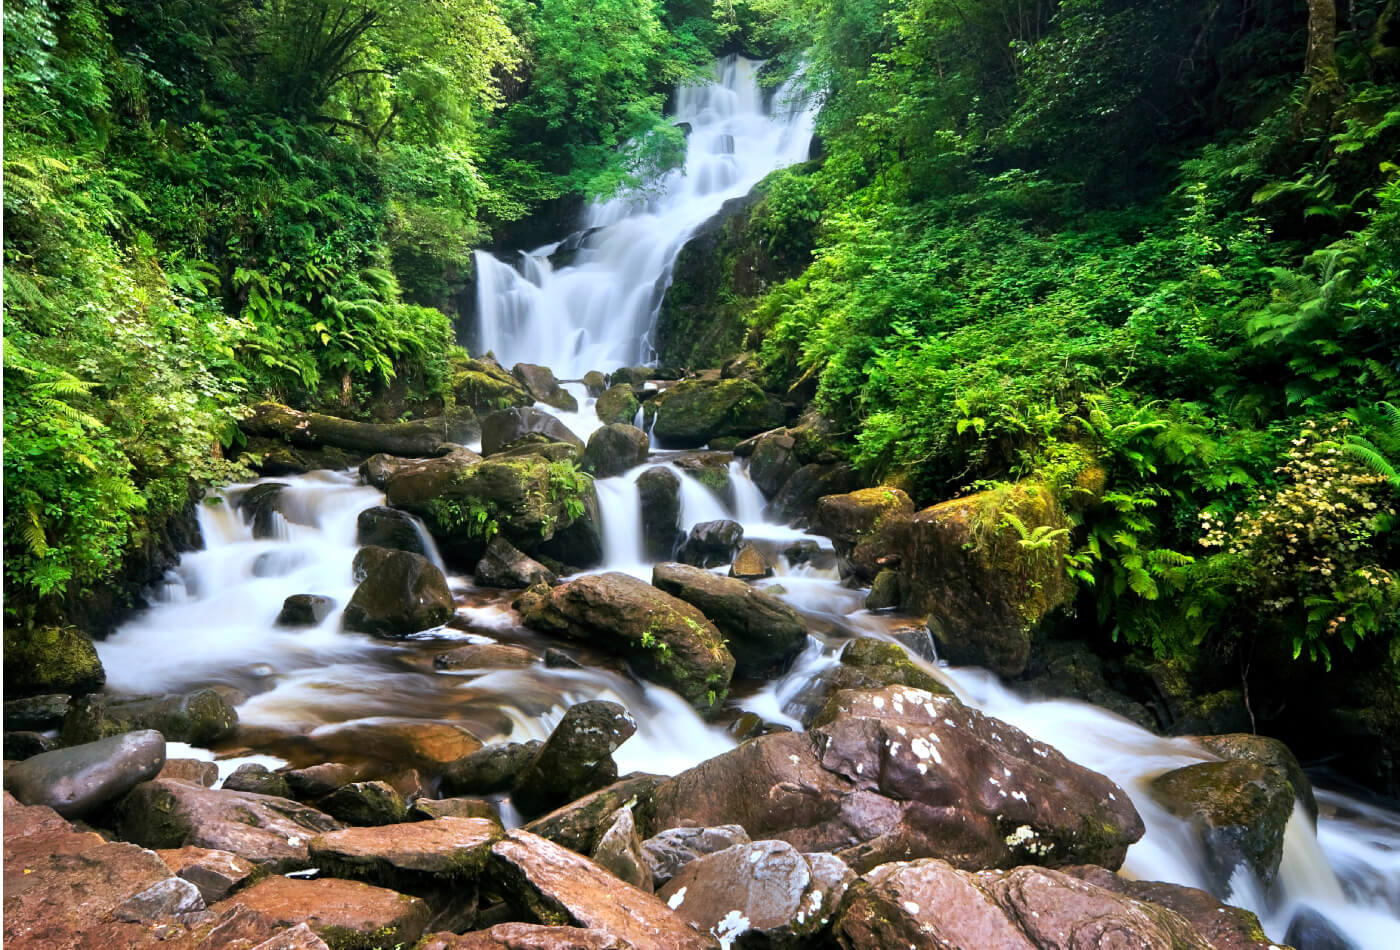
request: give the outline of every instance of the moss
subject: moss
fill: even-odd
[[[95,692],[105,684],[105,673],[92,640],[75,627],[8,627],[4,633],[4,683],[6,691],[13,696],[47,693],[63,693],[79,695]]]

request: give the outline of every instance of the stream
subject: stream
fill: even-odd
[[[275,480],[288,485],[273,537],[258,539],[234,510],[238,497],[255,483],[228,487],[198,511],[204,549],[186,554],[151,596],[152,606],[97,646],[113,692],[155,694],[223,683],[245,692],[236,743],[209,750],[172,749],[170,753],[215,758],[225,776],[241,763],[314,765],[317,731],[360,720],[444,721],[461,724],[485,742],[544,739],[571,704],[592,699],[619,701],[634,715],[639,731],[614,754],[620,771],[679,772],[736,745],[724,726],[706,723],[677,694],[637,679],[615,659],[569,644],[585,668],[533,667],[485,672],[435,670],[432,657],[461,642],[519,644],[540,653],[554,642],[520,626],[510,606],[513,592],[476,588],[469,576],[448,574],[458,613],[448,625],[395,642],[342,631],[339,609],[314,628],[287,629],[274,624],[286,596],[310,592],[349,602],[358,513],[385,500],[353,472],[318,472]],[[675,118],[690,124],[686,168],[668,173],[640,201],[612,200],[588,208],[582,246],[569,266],[551,267],[555,243],[505,262],[478,251],[480,339],[508,367],[518,360],[550,366],[562,379],[643,362],[652,356],[648,337],[676,255],[695,228],[770,172],[808,156],[815,110],[784,87],[766,96],[756,83],[758,64],[731,56],[717,65],[715,83],[678,89]],[[776,576],[758,583],[799,611],[809,623],[809,645],[783,676],[769,682],[735,682],[728,705],[801,729],[795,704],[811,679],[836,662],[844,642],[855,636],[887,637],[909,620],[864,609],[865,591],[842,586],[830,542],[764,519],[765,499],[738,460],[730,464],[732,497],[722,499],[672,461],[679,452],[653,451],[647,465],[597,482],[605,550],[604,569],[650,579],[652,566],[643,555],[636,479],[649,465],[668,465],[681,479],[682,526],[731,517],[776,566]],[[1299,913],[1311,911],[1362,950],[1400,948],[1400,814],[1320,788],[1317,832],[1299,810],[1289,824],[1280,876],[1270,889],[1241,871],[1224,897],[1257,913],[1271,938],[1280,942]],[[1147,825],[1147,835],[1129,849],[1123,875],[1209,889],[1198,838],[1151,800],[1147,782],[1168,769],[1216,758],[1189,738],[1163,738],[1100,708],[1064,700],[1027,700],[981,669],[947,667],[914,657],[968,703],[1061,750],[1068,758],[1112,778],[1129,793]],[[568,383],[581,408],[572,414],[542,406],[583,439],[601,425],[583,385]],[[783,552],[797,539],[817,542],[817,557],[794,565]]]

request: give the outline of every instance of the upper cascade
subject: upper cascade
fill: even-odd
[[[585,240],[574,261],[556,270],[548,260],[560,242],[519,254],[514,266],[482,251],[476,252],[479,346],[507,366],[523,361],[550,366],[561,379],[577,379],[587,372],[643,363],[654,357],[648,340],[676,257],[695,229],[717,212],[725,201],[747,194],[765,175],[808,157],[817,104],[801,96],[796,82],[791,80],[767,96],[756,81],[761,62],[731,55],[715,63],[713,82],[677,89],[675,122],[689,125],[685,166],[667,172],[639,196],[627,195],[589,205],[584,220]]]

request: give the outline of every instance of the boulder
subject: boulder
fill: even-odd
[[[43,730],[60,727],[72,697],[67,694],[44,694],[22,698],[6,700],[3,705],[3,722],[5,730]]]
[[[464,934],[438,933],[429,935],[414,950],[633,950],[632,945],[601,929],[554,926],[515,922],[499,924],[484,930]]]
[[[208,788],[213,787],[218,781],[219,769],[216,763],[212,761],[186,758],[166,759],[156,777],[174,779]]]
[[[105,682],[105,672],[90,637],[73,627],[49,626],[30,627],[6,626],[3,639],[4,671],[4,690],[9,699],[27,695],[60,693],[72,695],[82,695],[100,690]]]
[[[664,780],[664,776],[641,773],[633,773],[608,786],[577,799],[527,824],[525,830],[582,854],[590,854],[596,849],[602,835],[612,823],[618,810],[624,807],[640,808],[649,801],[652,791]]]
[[[479,417],[491,412],[511,407],[529,407],[535,400],[521,382],[492,359],[454,359],[451,387],[457,404],[469,408]]]
[[[549,368],[533,364],[517,363],[512,370],[512,374],[525,388],[535,400],[568,412],[577,412],[578,406],[576,398],[561,388],[555,376]]]
[[[487,819],[500,824],[500,814],[498,806],[493,802],[482,798],[454,797],[455,798],[435,799],[421,798],[415,801],[410,810],[411,818],[431,820],[445,818],[474,819]]]
[[[673,459],[673,464],[687,475],[703,485],[727,506],[732,507],[734,502],[734,489],[730,466],[734,457],[732,453],[723,451],[707,451],[684,454]]]
[[[654,888],[660,890],[688,864],[700,857],[730,848],[736,845],[749,843],[749,836],[740,825],[724,825],[713,827],[682,827],[667,829],[642,842],[642,855],[651,873]]]
[[[865,601],[866,608],[873,611],[898,607],[901,601],[900,579],[898,573],[889,569],[881,569],[872,580],[870,589]]]
[[[644,555],[651,560],[664,560],[672,558],[683,536],[680,527],[681,514],[679,477],[667,468],[657,466],[647,470],[637,479],[642,526]]]
[[[612,386],[627,385],[640,387],[645,385],[648,381],[661,378],[655,375],[652,367],[642,366],[635,366],[631,367],[621,367],[613,371],[609,377],[609,381]]]
[[[528,440],[567,443],[581,450],[585,448],[583,441],[571,431],[556,417],[547,412],[531,407],[497,411],[485,417],[482,424],[482,451],[487,456],[491,456]]]
[[[522,668],[532,666],[538,659],[537,655],[526,648],[504,644],[493,643],[489,644],[471,644],[436,655],[433,662],[434,668],[453,671]]]
[[[636,723],[620,704],[604,701],[589,701],[571,706],[529,763],[515,778],[511,791],[512,804],[525,816],[535,816],[610,784],[617,779],[617,770],[610,754],[636,732]]]
[[[97,741],[42,753],[4,768],[4,787],[24,804],[50,807],[66,818],[80,817],[125,794],[138,784],[157,776],[165,762],[165,738],[158,732],[146,730],[126,733]]]
[[[390,459],[387,463],[367,472],[378,457],[372,458],[362,465],[360,470],[362,479],[389,494],[391,485],[395,485],[394,494],[410,498],[432,498],[447,490],[465,470],[483,461],[481,455],[468,449],[459,447],[446,455],[428,459]],[[395,504],[390,497],[389,505]]]
[[[728,573],[730,577],[748,581],[763,579],[774,575],[775,571],[774,567],[754,544],[747,542],[741,548],[735,556]]]
[[[1235,733],[1223,735],[1203,736],[1198,739],[1202,746],[1225,759],[1241,759],[1258,763],[1284,775],[1293,789],[1296,800],[1301,803],[1315,825],[1317,820],[1318,808],[1311,784],[1297,759],[1287,745],[1274,738],[1244,733]]]
[[[272,876],[228,898],[227,905],[249,909],[280,926],[289,927],[305,924],[333,950],[367,950],[374,947],[411,946],[421,937],[430,919],[429,907],[420,899],[363,883],[332,878],[304,880]]]
[[[820,498],[830,495],[848,492],[858,488],[859,480],[852,466],[844,462],[812,462],[804,465],[788,478],[770,505],[769,511],[772,516],[782,521],[806,524]]]
[[[601,396],[607,387],[606,377],[601,372],[594,370],[584,374],[581,380],[589,397],[596,399]]]
[[[246,792],[289,799],[292,795],[286,778],[282,774],[270,771],[267,767],[256,763],[246,763],[237,767],[223,782],[221,787],[226,790]]]
[[[469,731],[454,723],[412,719],[381,719],[377,718],[320,726],[306,735],[311,744],[329,757],[352,759],[371,759],[424,770],[436,774],[451,764],[479,750],[482,742]],[[354,772],[354,777],[345,777],[332,787],[374,777],[363,772]],[[287,773],[290,782],[294,773]]]
[[[539,740],[523,743],[500,743],[485,747],[448,764],[443,771],[442,782],[445,791],[484,794],[507,790],[514,782],[516,777],[534,758],[542,744]]]
[[[354,763],[328,762],[303,768],[277,773],[292,793],[289,797],[307,800],[319,799],[352,782],[369,780],[383,774],[386,768],[383,763],[361,762]],[[354,737],[341,745],[353,745]]]
[[[595,406],[595,413],[604,424],[632,424],[636,421],[637,413],[641,405],[632,386],[625,384],[615,384],[598,396]]]
[[[1108,779],[1068,761],[1057,751],[948,697],[908,687],[891,687],[876,691],[838,693],[834,718],[803,733],[780,733],[758,737],[674,777],[655,791],[649,816],[653,826],[740,824],[753,836],[787,841],[802,851],[829,851],[860,872],[895,858],[940,857],[962,868],[1012,867],[1023,863],[1120,865],[1127,848],[1145,829],[1128,796]]]
[[[650,440],[646,433],[632,425],[624,423],[612,423],[604,426],[590,436],[583,458],[583,468],[596,477],[603,478],[618,475],[638,465],[645,463],[650,447]]]
[[[366,455],[383,454],[412,457],[426,457],[446,453],[451,447],[446,438],[445,423],[441,417],[400,423],[382,424],[359,422],[316,413],[301,412],[280,404],[265,402],[253,406],[249,414],[239,425],[247,435],[282,439],[293,445],[308,448],[333,447]]]
[[[839,665],[827,668],[803,688],[793,702],[799,711],[795,714],[805,723],[827,721],[841,711],[839,703],[828,708],[829,700],[842,690],[876,690],[890,686],[907,686],[937,694],[951,696],[951,691],[934,676],[914,663],[899,644],[871,637],[858,637],[848,642],[842,650]]]
[[[476,564],[474,582],[477,586],[510,589],[525,589],[539,582],[552,586],[558,583],[558,577],[544,565],[521,552],[498,534],[488,543],[481,560]]]
[[[230,852],[275,873],[307,867],[307,842],[316,834],[339,829],[339,823],[319,810],[287,799],[249,793],[208,789],[173,780],[158,779],[137,785],[118,805],[116,829],[122,838],[148,848],[171,849],[193,846]]]
[[[543,632],[561,634],[589,642],[627,659],[644,678],[672,689],[702,712],[716,712],[726,695],[735,662],[718,631],[698,609],[631,576],[612,572],[583,577],[555,588],[535,587],[525,593],[514,603],[526,625]]]
[[[738,940],[744,945],[792,947],[804,944],[825,929],[855,875],[837,858],[828,854],[803,855],[787,842],[761,841],[737,845],[689,862],[657,895],[700,932],[711,934],[727,946]]]
[[[700,523],[693,526],[676,556],[678,561],[695,566],[706,568],[722,566],[732,562],[743,539],[743,527],[737,522],[724,519]]]
[[[277,626],[304,627],[317,626],[334,611],[337,605],[333,598],[310,594],[296,594],[286,598],[276,620]]]
[[[1294,790],[1285,773],[1255,761],[1235,759],[1218,762],[1206,762],[1171,770],[1151,781],[1152,796],[1173,814],[1188,820],[1202,839],[1210,876],[1220,893],[1229,893],[1231,876],[1241,864],[1247,867],[1267,885],[1275,880],[1282,859],[1284,831],[1294,805]]]
[[[801,466],[796,449],[796,439],[785,430],[763,433],[754,439],[747,454],[750,458],[748,471],[751,478],[767,498],[773,498]]]
[[[803,650],[807,642],[807,625],[799,614],[785,604],[737,579],[722,577],[696,567],[673,562],[656,565],[653,571],[654,586],[698,608],[724,637],[735,660],[735,674],[743,677],[757,678],[781,669]]]
[[[358,474],[364,484],[383,490],[389,479],[412,464],[427,461],[420,459],[407,460],[382,453],[371,456],[359,465]]]
[[[91,695],[75,701],[69,709],[62,728],[62,737],[65,744],[83,743],[139,730],[157,730],[168,740],[206,746],[232,734],[237,727],[238,717],[233,705],[221,689],[203,688],[184,694],[120,699],[104,695]]]
[[[280,482],[262,482],[232,496],[232,507],[240,516],[244,524],[251,526],[253,537],[257,539],[276,538],[283,534],[281,520],[288,520],[285,509],[285,491],[288,486]]]
[[[182,848],[158,850],[156,854],[172,873],[194,885],[198,890],[206,904],[213,904],[224,899],[254,878],[256,869],[253,864],[234,854],[223,851],[187,846]]]
[[[344,611],[342,622],[345,629],[385,637],[400,637],[441,625],[451,618],[455,611],[453,598],[442,571],[426,558],[418,554],[378,547],[360,549],[354,560],[353,573],[359,583]]]
[[[419,527],[411,516],[405,512],[383,506],[376,506],[364,510],[358,514],[356,544],[360,546],[374,546],[405,551],[420,555],[427,555]]]
[[[353,453],[331,446],[309,448],[292,445],[280,438],[257,436],[249,436],[238,454],[258,476],[275,478],[293,475],[302,475],[317,470],[342,470],[354,467],[360,460],[362,453]]]
[[[316,837],[308,846],[312,861],[329,874],[339,877],[349,877],[400,889],[421,890],[435,882],[475,877],[484,867],[490,848],[504,834],[498,821],[485,818],[442,817],[437,819],[378,827],[350,828]]]
[[[863,558],[851,559],[857,546],[873,537],[886,525],[907,522],[915,512],[914,504],[907,494],[898,488],[879,486],[820,498],[816,505],[813,532],[831,538],[839,555],[848,560],[848,567],[858,576],[868,580],[875,575],[875,565]]]
[[[515,830],[493,846],[488,868],[498,885],[510,895],[511,902],[522,908],[542,924],[594,927],[615,935],[637,950],[712,950],[712,943],[694,932],[654,896],[622,882],[584,857],[527,832]]]
[[[631,806],[624,806],[611,816],[590,855],[594,862],[621,880],[648,893],[653,892],[652,875],[642,854],[641,839],[637,831],[634,815]]]
[[[656,419],[651,432],[660,445],[667,448],[693,448],[702,446],[717,436],[748,436],[783,425],[787,415],[781,403],[748,380],[687,379],[666,389],[647,405],[648,416]]]
[[[317,802],[318,807],[334,818],[349,825],[378,826],[394,824],[408,820],[408,806],[403,797],[393,787],[382,781],[349,783],[337,789]]]

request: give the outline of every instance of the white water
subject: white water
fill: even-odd
[[[768,173],[807,158],[816,110],[810,104],[794,101],[793,84],[780,88],[767,103],[756,82],[757,62],[730,56],[717,65],[714,83],[683,87],[677,91],[675,121],[691,124],[684,167],[668,173],[642,198],[621,197],[588,207],[584,227],[601,229],[587,238],[573,265],[554,271],[547,258],[557,245],[548,245],[506,263],[485,252],[476,253],[480,349],[493,352],[504,367],[522,361],[549,365],[560,378],[579,378],[586,372],[642,363],[652,358],[648,338],[675,258],[694,230],[717,212],[724,201],[744,195]]]

